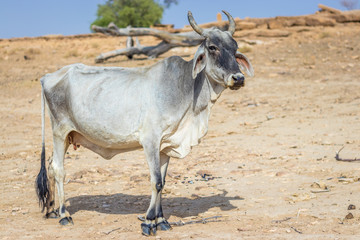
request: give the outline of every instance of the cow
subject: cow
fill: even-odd
[[[204,39],[194,55],[194,59],[187,61],[178,56],[172,56],[150,66],[135,68],[109,67],[99,67],[76,64],[66,66],[55,72],[41,77],[42,121],[42,146],[40,171],[36,179],[36,189],[42,213],[46,207],[46,218],[60,218],[60,225],[73,224],[73,220],[66,209],[64,191],[64,155],[71,144],[75,149],[81,145],[106,159],[110,159],[120,153],[142,148],[148,164],[152,191],[150,204],[141,227],[143,235],[155,235],[157,230],[170,230],[171,226],[164,217],[161,202],[161,192],[164,187],[166,174],[170,158],[184,158],[190,151],[207,133],[210,110],[225,88],[236,90],[244,85],[245,78],[243,72],[253,77],[253,68],[246,56],[237,51],[238,45],[232,36],[235,31],[235,21],[228,12],[223,11],[229,20],[228,30],[224,31],[216,28],[204,29],[197,25],[190,11],[188,11],[188,20],[194,31],[201,35]],[[47,171],[45,165],[45,109],[46,105],[50,116],[53,135],[53,152]],[[55,184],[57,188],[59,208],[55,210]]]

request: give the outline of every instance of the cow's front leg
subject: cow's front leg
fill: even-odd
[[[151,187],[152,191],[151,199],[149,207],[146,213],[145,222],[141,224],[142,234],[147,236],[156,234],[157,225],[158,209],[158,204],[160,200],[161,191],[163,187],[161,171],[161,165],[159,148],[157,144],[152,144],[154,142],[150,141],[143,145],[150,172]]]
[[[152,190],[152,194],[150,204],[146,214],[145,220],[146,221],[141,224],[142,234],[147,236],[156,234],[157,225],[156,210],[156,205],[158,194],[161,190],[158,189],[160,188],[159,185],[155,182],[151,182]]]
[[[151,199],[150,204],[145,217],[145,222],[141,224],[142,234],[147,236],[156,234],[156,204],[158,195],[162,188],[162,184],[160,166],[160,155],[157,147],[154,146],[154,144],[148,144],[144,145],[144,149],[149,168],[150,172],[151,187],[152,191]]]
[[[156,205],[157,226],[157,230],[159,230],[166,231],[171,229],[171,227],[170,225],[164,217],[163,214],[161,202],[161,197],[162,191],[161,191],[158,193]],[[165,180],[168,166],[170,158],[166,155],[160,152],[161,177],[162,181],[162,188],[164,188],[165,184]]]

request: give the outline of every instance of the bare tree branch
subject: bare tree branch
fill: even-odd
[[[108,35],[117,36],[154,36],[168,43],[172,44],[176,44],[180,46],[198,45],[204,38],[196,33],[192,31],[191,32],[175,33],[173,34],[166,31],[150,28],[134,28],[130,27],[126,28],[117,28],[115,24],[110,23],[108,27],[101,27],[93,25],[92,30],[96,32],[100,32]]]
[[[147,56],[150,58],[155,58],[164,53],[175,47],[185,47],[196,46],[200,44],[204,39],[203,37],[196,33],[192,31],[191,32],[173,33],[151,28],[134,28],[130,27],[124,28],[118,28],[114,23],[110,23],[108,27],[101,27],[93,25],[92,27],[93,31],[102,33],[107,35],[118,36],[155,36],[163,41],[154,46],[143,46],[138,43],[136,47],[128,45],[126,48],[103,53],[96,57],[95,62],[99,63],[111,58],[121,55],[125,55],[129,58],[132,58],[133,55],[140,55],[142,54]]]
[[[128,56],[130,59],[134,55],[142,55],[140,54],[146,55],[150,58],[155,58],[160,55],[175,47],[179,47],[177,46],[179,45],[169,44],[163,41],[162,42],[155,46],[147,46],[149,47],[144,46],[132,47],[121,49],[116,50],[104,53],[102,53],[98,56],[95,58],[95,62],[98,63],[104,62],[104,61],[117,56],[124,55]]]

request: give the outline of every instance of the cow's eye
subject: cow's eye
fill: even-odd
[[[209,50],[212,51],[216,51],[217,49],[217,47],[213,45],[211,45],[210,47],[209,45]]]

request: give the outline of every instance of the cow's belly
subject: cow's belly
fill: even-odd
[[[122,129],[111,128],[105,125],[92,123],[88,127],[86,123],[83,122],[79,125],[77,125],[76,130],[89,140],[103,147],[108,148],[115,148],[117,149],[126,148],[127,145],[134,145],[138,144],[139,140],[139,135],[138,131],[129,129],[126,131],[122,131]]]
[[[80,145],[100,155],[106,159],[110,159],[117,154],[138,149],[142,147],[138,141],[126,141],[114,143],[110,145],[108,141],[106,142],[102,141],[102,139],[94,138],[82,133],[75,131],[73,131],[68,134],[68,138],[69,144],[73,144],[75,149]]]

